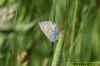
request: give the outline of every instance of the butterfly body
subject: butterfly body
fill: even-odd
[[[57,40],[58,36],[58,30],[56,24],[51,21],[43,21],[39,23],[39,25],[40,27],[43,32],[51,42],[55,42]]]

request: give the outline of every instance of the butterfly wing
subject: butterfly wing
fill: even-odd
[[[57,38],[58,35],[57,34],[58,32],[56,24],[50,21],[46,21],[44,22],[40,22],[39,25],[44,34],[51,40],[49,41],[55,42],[56,41],[58,37]]]

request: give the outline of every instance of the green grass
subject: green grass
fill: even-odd
[[[64,36],[63,40],[64,40],[63,44],[63,48],[61,48],[61,52],[60,56],[56,56],[58,58],[55,58],[56,52],[56,46],[59,45],[59,41],[58,41],[54,43],[55,47],[54,48],[55,50],[53,51],[55,60],[53,60],[52,59],[52,63],[55,61],[56,60],[60,60],[56,63],[59,64],[56,66],[69,66],[68,64],[70,64],[70,66],[77,66],[80,64],[80,66],[84,66],[82,65],[86,64],[86,66],[92,66],[91,64],[95,64],[93,66],[98,66],[100,65],[99,61],[100,61],[100,18],[100,1],[98,0],[15,0],[0,0],[0,66],[49,66],[52,64],[51,63],[48,63],[51,61],[50,58],[51,49],[52,49],[50,45],[51,43],[47,37],[43,34],[39,27],[38,23],[41,21],[45,21],[49,20],[51,21],[55,21],[59,30],[60,33],[63,29],[64,31]]]

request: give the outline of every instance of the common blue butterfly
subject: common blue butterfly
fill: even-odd
[[[51,42],[55,42],[58,38],[58,31],[57,27],[55,23],[51,21],[43,21],[39,23],[39,25],[41,29],[43,32]]]

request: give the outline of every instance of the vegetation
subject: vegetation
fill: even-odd
[[[89,66],[99,66],[100,64],[100,18],[100,0],[0,0],[0,66],[84,66],[82,65]],[[53,43],[53,47],[52,49],[51,43],[43,33],[40,29],[39,25],[38,23],[42,21],[52,21],[56,23],[59,30],[59,40]],[[51,52],[53,53],[53,57],[51,56]],[[62,34],[61,35],[63,29],[64,33]]]

